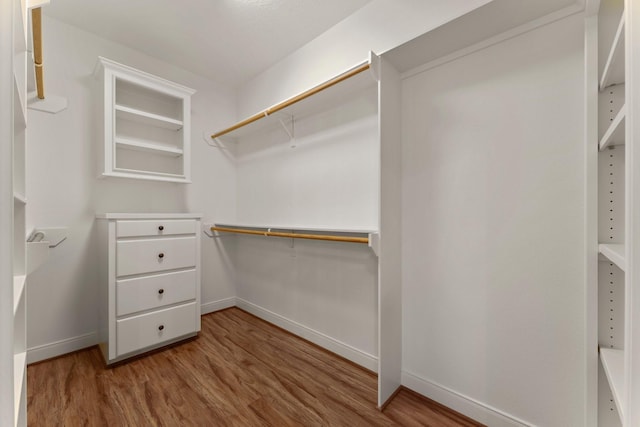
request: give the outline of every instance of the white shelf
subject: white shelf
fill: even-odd
[[[219,138],[234,138],[272,131],[282,127],[283,123],[288,124],[292,118],[298,120],[333,108],[344,104],[345,100],[353,99],[364,93],[369,89],[374,90],[377,82],[371,70],[365,70],[327,88],[309,97],[296,102],[281,110],[268,115],[265,113],[277,104],[256,115],[263,116],[259,119],[234,130]]]
[[[625,127],[626,107],[627,106],[623,105],[618,113],[599,142],[599,149],[603,150],[609,146],[616,145],[623,145],[625,142]]]
[[[625,79],[624,68],[625,70],[625,62],[624,58],[625,44],[624,30],[625,24],[624,15],[623,13],[615,35],[603,72],[600,82],[600,91],[611,85],[624,83]]]
[[[115,137],[115,143],[122,148],[136,151],[151,152],[162,155],[165,155],[175,157],[183,156],[183,149],[178,148],[143,140],[119,137]]]
[[[144,220],[167,219],[199,219],[203,217],[203,213],[133,213],[118,212],[114,213],[96,213],[96,219],[123,220]]]
[[[626,268],[625,244],[599,244],[599,252],[615,264],[624,272]]]
[[[14,192],[13,196],[14,200],[14,202],[17,202],[24,205],[25,204],[27,203],[27,200],[25,196],[17,192]]]
[[[183,125],[183,121],[151,113],[122,105],[115,105],[116,115],[119,118],[144,124],[176,131],[182,129]]]
[[[22,275],[14,276],[13,281],[13,293],[14,301],[13,310],[15,316],[19,303],[23,295],[25,288],[26,280],[26,276]]]
[[[624,367],[624,350],[601,348],[600,351],[600,357],[613,397],[621,419],[624,419],[625,410],[623,397],[624,395],[625,380]]]
[[[378,233],[378,230],[372,229],[350,228],[322,227],[312,226],[308,227],[299,225],[295,226],[281,224],[277,225],[272,224],[268,225],[261,224],[215,223],[215,226],[234,228],[243,228],[271,230],[280,230],[305,231],[323,233],[340,233],[363,234],[369,234]],[[208,224],[207,229],[213,225],[214,224]]]
[[[26,352],[22,352],[14,355],[14,418],[14,425],[17,425],[17,419],[19,415],[20,411],[20,405],[24,397],[23,393],[23,389],[24,379],[26,368]]]
[[[182,183],[191,183],[191,180],[186,179],[183,175],[173,174],[143,170],[118,168],[114,168],[112,172],[106,172],[102,174],[103,176],[110,177],[131,178],[147,180],[164,181]]]

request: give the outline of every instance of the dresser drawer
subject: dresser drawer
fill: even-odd
[[[118,241],[116,249],[116,276],[121,276],[154,272],[172,269],[194,267],[196,263],[196,254],[197,250],[196,237],[169,238],[155,239]]]
[[[122,316],[141,311],[159,308],[163,306],[194,300],[196,296],[196,274],[195,270],[166,273],[158,275],[118,280],[116,284],[116,316]]]
[[[124,220],[117,221],[116,234],[116,238],[129,237],[162,236],[185,234],[194,234],[197,232],[196,227],[196,221],[192,220],[165,220],[160,219],[156,220],[134,220],[130,221]]]
[[[196,332],[196,318],[197,308],[195,302],[129,318],[116,321],[117,351],[117,357],[174,339],[183,335]]]

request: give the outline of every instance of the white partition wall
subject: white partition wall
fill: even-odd
[[[381,159],[380,178],[380,230],[381,240],[380,249],[378,298],[379,302],[378,317],[379,342],[378,347],[379,366],[378,387],[378,405],[382,407],[401,385],[402,345],[402,273],[401,269],[402,257],[401,238],[402,234],[401,223],[401,178],[402,174],[401,155],[401,86],[400,73],[383,57],[379,64],[380,155]]]
[[[530,425],[563,426],[584,424],[585,356],[584,261],[583,16],[574,15],[523,33],[495,40],[448,61],[435,61],[404,72],[402,86],[402,178],[403,384],[490,425]]]
[[[13,16],[13,2],[3,1],[0,5],[0,52],[3,58],[10,58],[0,62],[0,198],[0,232],[4,238],[0,241],[0,390],[0,413],[7,414],[8,421],[4,421],[2,425],[11,425],[9,420],[13,421],[14,405],[13,385],[14,381],[13,360],[13,273],[13,239],[4,237],[13,235],[13,181],[12,177],[13,111],[14,106],[13,101],[13,40],[12,28]]]

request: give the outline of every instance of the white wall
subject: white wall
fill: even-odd
[[[44,345],[39,354],[48,355],[49,344],[63,340],[57,348],[80,346],[90,342],[96,329],[96,244],[93,219],[96,212],[199,212],[204,214],[204,221],[235,215],[235,168],[229,152],[207,146],[202,139],[202,132],[209,133],[233,118],[235,101],[233,91],[172,65],[164,63],[121,45],[116,44],[45,16],[43,24],[44,40],[45,85],[47,93],[65,96],[69,102],[68,109],[55,115],[30,110],[27,160],[28,228],[68,226],[68,238],[52,254],[47,263],[28,278],[28,344],[31,349]],[[93,73],[98,54],[196,89],[197,93],[192,98],[192,184],[186,185],[114,178],[98,179],[97,158],[102,142],[96,136],[96,121],[93,110],[99,98]],[[235,296],[232,273],[224,249],[211,239],[202,236],[202,301],[206,309],[215,307],[214,302]]]
[[[290,140],[287,134],[279,128],[267,133],[263,132],[243,138],[237,145],[236,153],[237,175],[237,219],[239,223],[314,227],[342,229],[346,228],[376,230],[378,226],[378,184],[379,162],[377,106],[377,92],[372,77],[370,87],[364,94],[353,95],[340,106],[302,119],[295,119],[293,126],[294,139]]]
[[[380,54],[478,7],[489,2],[489,0],[398,0],[374,0],[327,31],[239,88],[238,99],[238,116],[243,118],[323,82],[353,66],[368,59],[369,50]]]
[[[469,407],[495,408],[509,419],[544,426],[584,426],[585,346],[583,119],[583,16],[573,16],[403,80],[403,206],[403,382],[483,421],[497,420]]]

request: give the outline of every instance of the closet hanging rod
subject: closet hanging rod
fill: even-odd
[[[45,98],[44,92],[43,69],[42,40],[41,7],[32,9],[32,22],[33,44],[33,54],[35,73],[37,96],[40,100]]]
[[[346,242],[368,244],[369,242],[368,237],[354,237],[333,235],[315,234],[305,234],[281,232],[273,232],[269,230],[261,231],[249,229],[212,226],[211,231],[225,232],[243,234],[256,235],[270,237],[297,238],[340,242]]]
[[[365,63],[357,67],[335,77],[319,85],[286,100],[248,118],[230,127],[213,134],[210,138],[214,139],[229,133],[242,127],[275,113],[296,103],[335,85],[345,80],[369,69],[371,64]]]

